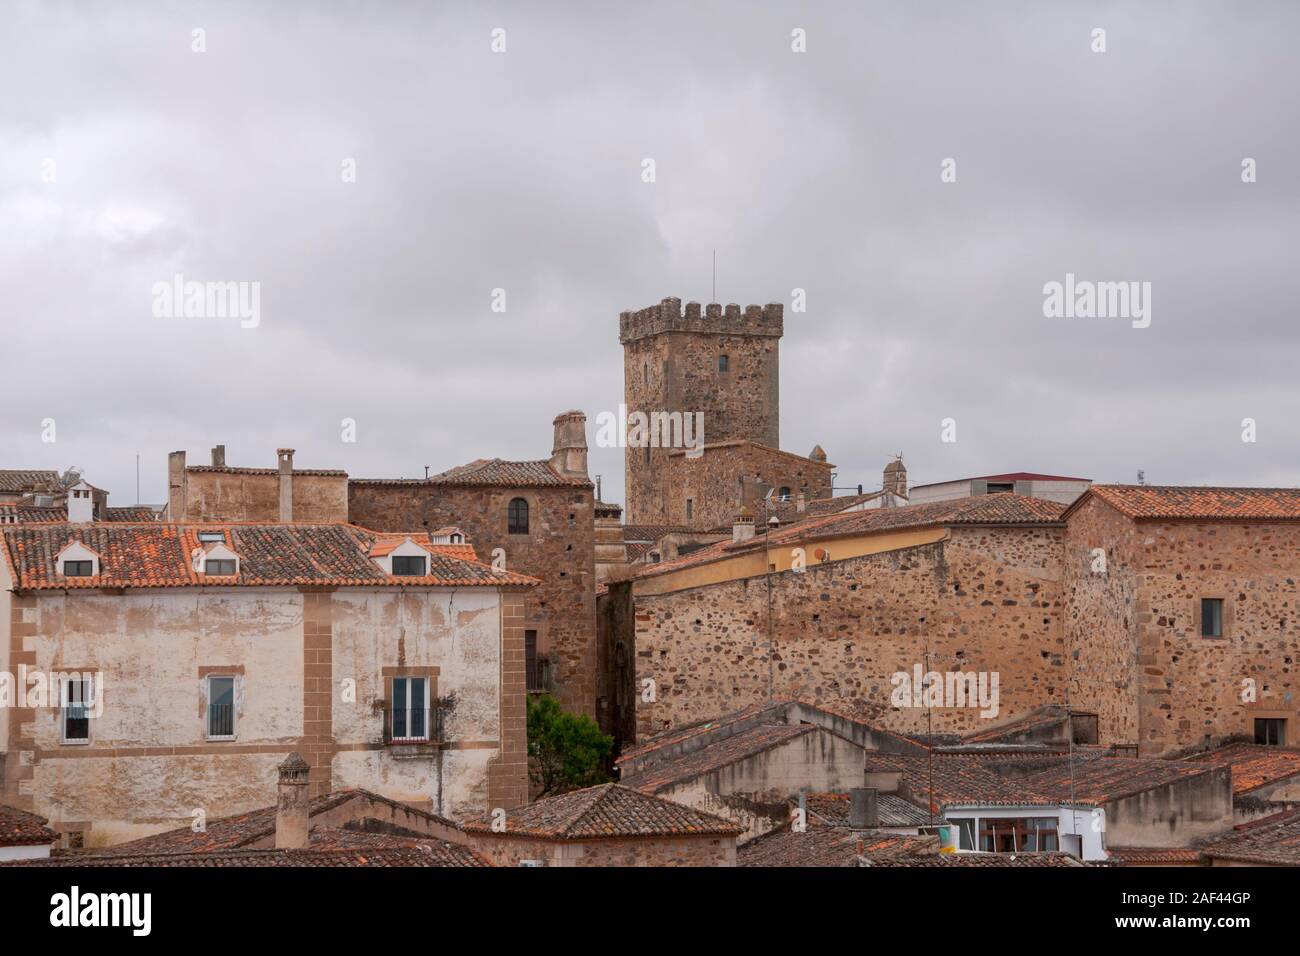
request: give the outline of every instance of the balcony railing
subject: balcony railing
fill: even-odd
[[[389,740],[393,743],[436,743],[443,741],[443,711],[441,707],[421,708],[392,708],[389,717]]]
[[[234,709],[232,704],[210,704],[208,711],[208,737],[227,737],[234,736]]]

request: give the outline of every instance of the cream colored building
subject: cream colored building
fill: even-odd
[[[461,535],[379,534],[349,525],[157,524],[60,524],[5,528],[0,535],[0,724],[1,802],[39,813],[74,844],[103,845],[274,803],[277,767],[294,750],[310,763],[313,794],[359,787],[455,818],[526,802],[522,599],[535,580],[479,564]]]

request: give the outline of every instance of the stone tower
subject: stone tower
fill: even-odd
[[[748,306],[688,303],[683,311],[680,299],[667,297],[658,305],[620,315],[620,341],[624,349],[626,413],[703,413],[703,439],[708,445],[741,438],[779,449],[779,341],[783,334],[783,305]],[[659,447],[632,447],[630,441],[625,453],[626,524],[655,525],[671,524],[662,461],[674,449]]]

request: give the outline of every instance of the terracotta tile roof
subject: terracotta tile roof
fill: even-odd
[[[876,864],[886,866],[957,868],[975,867],[986,868],[1017,867],[1083,867],[1096,865],[1084,862],[1064,852],[1018,853],[958,852],[908,855],[894,857]]]
[[[989,729],[968,734],[962,737],[963,743],[995,743],[1064,723],[1068,715],[1066,709],[1058,705],[1045,705],[1010,721]]]
[[[1242,794],[1266,785],[1300,774],[1300,749],[1295,748],[1259,745],[1251,743],[1234,743],[1206,752],[1192,755],[1185,758],[1189,762],[1217,767],[1232,766],[1233,794]]]
[[[770,712],[774,721],[783,714],[791,701],[780,699],[772,699],[729,712],[716,717],[679,726],[650,737],[638,745],[624,750],[615,765],[621,765],[701,736],[717,732],[728,727]]]
[[[991,768],[990,763],[974,756],[963,755],[933,754],[933,764],[930,757],[867,753],[864,761],[866,772],[901,771],[907,799],[924,808],[930,799],[933,784],[931,808],[937,815],[944,806],[954,804],[1010,805],[1041,805],[1050,802],[1014,777],[1001,775]]]
[[[811,826],[802,832],[795,832],[786,827],[745,843],[737,850],[737,867],[857,867],[863,858],[873,863],[918,853],[934,853],[937,844],[934,838],[887,834],[859,833],[829,826]]]
[[[657,764],[648,769],[621,779],[621,783],[645,793],[657,793],[672,786],[718,770],[787,742],[815,731],[815,726],[777,723],[756,726],[703,748]]]
[[[162,855],[186,853],[190,854],[237,849],[275,835],[276,806],[271,806],[241,814],[207,820],[204,832],[195,832],[187,826],[112,846],[81,851],[88,855]],[[383,804],[432,825],[454,830],[460,826],[454,821],[363,789],[347,789],[333,792],[313,799],[308,806],[309,827],[311,820],[352,800]],[[342,845],[336,836],[334,845]]]
[[[56,507],[44,508],[15,503],[0,504],[0,524],[23,523],[61,522],[67,521],[67,511],[65,507]]]
[[[409,846],[386,845],[381,841],[377,846],[340,849],[242,849],[170,854],[61,854],[45,859],[11,862],[0,866],[81,867],[186,867],[313,867],[330,868],[353,867],[485,867],[491,864],[468,848],[436,841],[417,841]]]
[[[417,576],[389,576],[367,555],[378,540],[407,535],[388,535],[345,524],[312,525],[300,524],[176,524],[154,522],[137,524],[59,524],[0,527],[0,546],[18,590],[124,587],[249,586],[343,586],[378,587],[449,586],[465,587],[534,586],[537,579],[511,572],[494,572],[489,566],[443,553],[435,545],[430,547],[429,575]],[[240,559],[238,576],[207,577],[193,570],[190,556],[199,545],[199,531],[221,531]],[[64,578],[54,558],[73,539],[81,542],[101,558],[101,573],[94,577]],[[419,532],[409,537],[427,544],[427,538]]]
[[[1196,863],[1201,861],[1202,855],[1200,850],[1192,848],[1125,847],[1107,847],[1107,855],[1115,862],[1121,864],[1153,864]]]
[[[1204,843],[1200,849],[1211,858],[1278,866],[1300,866],[1300,810],[1291,810],[1275,816],[1236,827],[1231,835]]]
[[[106,509],[106,520],[112,522],[149,522],[162,520],[162,512],[150,506],[137,506],[111,507]]]
[[[912,827],[928,825],[932,822],[930,814],[914,804],[893,793],[877,793],[879,827]],[[810,816],[815,816],[829,827],[849,827],[851,799],[849,793],[808,794],[805,805]]]
[[[1057,525],[1066,507],[1053,501],[1007,493],[837,514],[807,519],[757,538],[742,542],[725,541],[705,548],[673,561],[644,566],[639,571],[638,577],[649,577],[763,548],[787,546],[826,539],[934,527],[1000,525]]]
[[[731,836],[744,832],[745,828],[721,818],[617,784],[610,783],[543,799],[507,813],[504,835],[534,837],[551,840],[576,840],[623,837],[712,835]],[[466,831],[481,834],[494,834],[492,816],[462,825]]]
[[[186,472],[222,473],[240,475],[280,475],[279,469],[274,467],[236,467],[220,465],[186,465]],[[347,477],[347,471],[335,469],[295,469],[291,471],[294,477],[322,476],[327,477]]]
[[[1095,485],[1070,507],[1071,514],[1090,495],[1100,499],[1130,518],[1140,519],[1196,520],[1300,520],[1300,489],[1163,486]]]
[[[51,844],[58,838],[58,834],[47,826],[47,819],[11,806],[0,804],[0,847]]]
[[[20,493],[57,486],[59,481],[59,475],[57,471],[46,470],[0,469],[0,492],[9,493]]]
[[[804,511],[799,512],[797,498],[787,501],[773,500],[770,507],[770,513],[776,515],[783,525],[810,518],[842,513],[849,509],[877,499],[885,495],[883,490],[860,494],[848,495],[817,499],[806,500]],[[761,523],[756,514],[756,524]]]
[[[1073,771],[1069,758],[1048,758],[1057,764],[1050,769],[1028,775],[1023,782],[1025,787],[1041,794],[1053,802],[1069,802],[1072,789],[1075,803],[1085,805],[1099,805],[1159,787],[1209,773],[1213,769],[1202,764],[1155,758],[1126,758],[1105,756],[1095,759],[1073,761]]]
[[[660,525],[623,525],[623,538],[625,542],[648,542],[652,544],[656,543],[666,535],[676,533],[690,533],[692,529],[682,526]]]
[[[1087,478],[1064,476],[1025,472],[1014,472],[993,475],[977,476],[966,478],[951,479],[923,484],[912,485],[914,489],[968,481],[984,481],[1003,482],[1026,481],[1048,481],[1087,482],[1091,480]]]
[[[551,466],[549,460],[521,461],[509,461],[498,458],[480,459],[423,479],[353,479],[351,483],[359,485],[377,485],[416,486],[428,484],[437,485],[522,487],[572,487],[595,488],[590,479],[563,475]]]

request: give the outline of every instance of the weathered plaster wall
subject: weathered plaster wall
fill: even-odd
[[[336,698],[333,708],[334,736],[340,751],[335,760],[335,787],[366,787],[395,799],[429,806],[435,811],[459,817],[487,809],[487,760],[495,753],[500,736],[499,689],[501,619],[496,592],[462,588],[454,591],[335,592],[333,596],[333,679],[336,689],[345,681],[355,681],[355,702]],[[444,733],[455,749],[431,756],[399,757],[397,748],[350,750],[383,739],[384,711],[374,705],[385,698],[384,667],[437,668],[430,678],[437,697],[449,703],[444,713]]]
[[[792,740],[659,792],[657,796],[726,818],[748,829],[736,840],[739,845],[788,822],[788,801],[801,793],[843,792],[864,785],[864,751],[855,744],[819,728]]]
[[[103,714],[92,720],[89,744],[60,743],[59,711],[51,706],[11,712],[8,744],[20,771],[6,774],[5,798],[49,817],[57,829],[85,829],[88,846],[111,843],[190,823],[197,809],[211,819],[274,804],[276,765],[295,749],[309,761],[313,794],[355,786],[451,815],[478,815],[495,804],[513,806],[525,795],[521,595],[481,589],[441,589],[308,591],[234,588],[74,593],[12,597],[10,651],[36,670],[101,671]],[[448,702],[442,745],[394,746],[384,740],[385,673],[403,668],[431,677],[437,696]],[[205,735],[205,673],[236,673],[236,740],[208,740]]]
[[[1234,823],[1230,768],[1218,768],[1205,775],[1160,787],[1106,804],[1106,841],[1108,846],[1187,847],[1200,839],[1229,831]]]

